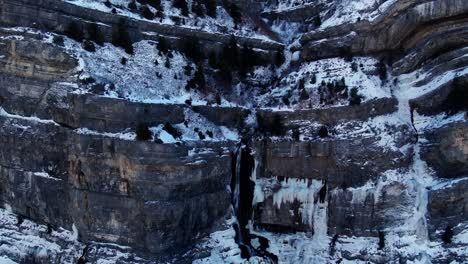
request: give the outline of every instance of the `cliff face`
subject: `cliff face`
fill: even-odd
[[[465,1],[409,0],[381,1],[247,1],[216,7],[217,18],[206,15],[208,2],[196,11],[196,1],[189,1],[188,15],[165,0],[160,8],[149,4],[149,13],[164,10],[165,17],[149,19],[144,16],[145,1],[138,1],[134,10],[124,1],[110,1],[110,6],[98,1],[0,0],[0,206],[0,260],[28,263],[98,263],[105,260],[122,263],[325,263],[346,261],[360,263],[434,263],[463,262],[468,258],[467,221],[468,155],[466,37],[468,6]],[[123,24],[134,51],[133,55],[113,45],[118,26]],[[236,7],[243,15],[240,21],[234,21]],[[91,40],[100,31],[101,41]],[[75,37],[69,26],[82,35]],[[192,48],[186,48],[188,37]]]
[[[128,141],[97,136],[80,134],[59,126],[55,123],[39,123],[34,120],[19,120],[15,118],[2,117],[2,202],[15,208],[15,212],[29,218],[58,227],[69,229],[76,228],[82,241],[97,241],[118,243],[124,245],[132,245],[135,249],[146,250],[156,253],[176,251],[180,245],[186,245],[199,233],[210,228],[214,221],[225,215],[229,204],[228,194],[225,190],[230,174],[230,156],[224,147],[199,145],[191,147]]]

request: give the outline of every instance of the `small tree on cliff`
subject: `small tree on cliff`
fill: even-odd
[[[217,7],[216,0],[205,0],[205,6],[207,11],[207,15],[211,17],[216,18],[217,13],[216,12]]]
[[[132,10],[136,10],[137,8],[136,2],[133,0],[128,4],[128,8]]]
[[[383,250],[385,247],[385,235],[383,231],[379,231],[378,234],[379,240],[378,244],[378,248],[379,250]]]
[[[314,19],[314,24],[316,27],[320,27],[322,23],[320,15],[317,15]]]
[[[452,239],[454,234],[453,233],[452,227],[451,226],[447,226],[443,234],[442,235],[442,240],[445,244],[449,244],[452,243]]]
[[[228,0],[223,0],[223,3],[224,7],[229,14],[232,18],[236,26],[242,22],[242,16],[240,8],[233,2],[232,2]]]
[[[160,37],[158,40],[157,46],[156,46],[159,51],[164,54],[167,54],[169,50],[169,44],[168,44],[166,39],[164,37]]]
[[[150,140],[152,137],[152,133],[149,129],[148,125],[143,123],[139,123],[136,129],[136,139],[142,141]]]
[[[353,87],[351,90],[349,100],[349,105],[357,105],[361,104],[362,98],[363,97],[359,95],[356,87]]]
[[[174,7],[179,9],[180,10],[182,15],[184,16],[188,16],[189,12],[188,5],[186,1],[187,0],[173,0],[173,5]]]
[[[318,133],[320,138],[323,138],[328,137],[329,134],[328,131],[327,127],[323,126],[319,129]]]
[[[142,6],[141,9],[141,13],[143,17],[149,20],[153,20],[155,18],[155,14],[152,12],[148,6]]]

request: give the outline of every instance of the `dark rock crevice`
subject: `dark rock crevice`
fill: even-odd
[[[231,188],[232,192],[231,195],[234,212],[237,221],[233,225],[236,235],[235,240],[241,251],[241,257],[249,259],[250,257],[257,256],[263,257],[269,263],[277,263],[279,258],[267,250],[269,243],[268,239],[259,235],[251,234],[251,231],[249,227],[253,214],[253,203],[255,183],[251,178],[255,168],[255,159],[249,146],[241,143],[237,149],[235,154],[232,155],[232,171]],[[251,239],[258,239],[261,245],[257,248],[253,247],[251,243]]]

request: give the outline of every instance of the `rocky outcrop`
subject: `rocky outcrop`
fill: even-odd
[[[339,187],[360,186],[369,180],[374,178],[382,172],[391,169],[401,168],[407,166],[409,162],[409,156],[398,151],[394,152],[383,149],[376,144],[376,138],[371,137],[352,140],[329,139],[295,142],[287,141],[273,142],[266,140],[256,144],[256,151],[258,154],[259,163],[257,173],[258,177],[289,177],[303,179],[327,180],[330,188]],[[406,143],[411,141],[411,134],[408,134]],[[386,152],[386,156],[378,156],[381,152]]]
[[[388,114],[395,112],[397,109],[397,100],[394,98],[381,98],[379,99],[371,100],[358,106],[330,107],[332,108],[289,111],[279,111],[263,110],[261,109],[257,111],[257,116],[261,118],[263,123],[268,124],[273,123],[275,118],[279,117],[283,125],[287,128],[296,127],[298,122],[305,121],[314,121],[325,125],[332,126],[336,125],[342,122],[353,120],[363,121],[376,116]]]
[[[328,233],[331,235],[359,236],[363,237],[374,236],[378,236],[380,232],[394,228],[405,223],[407,216],[411,214],[411,205],[414,204],[415,198],[414,194],[409,193],[408,187],[399,182],[393,181],[383,186],[381,190],[377,190],[375,187],[367,188],[366,187],[347,189],[335,189],[330,192],[328,207]]]
[[[277,19],[284,20],[290,22],[302,22],[310,20],[314,17],[320,14],[320,12],[324,10],[325,6],[323,3],[315,3],[317,4],[312,3],[312,4],[292,8],[283,10],[274,10],[268,11],[261,13],[262,17],[266,18],[273,21]]]
[[[468,185],[468,178],[464,177],[459,179],[446,181],[432,187],[429,191],[428,217],[429,225],[429,234],[432,240],[436,240],[440,241],[447,228],[452,229],[453,234],[456,235],[466,230],[468,223],[468,195],[467,191]]]
[[[428,46],[425,50],[425,54],[421,57],[430,58],[441,52],[446,52],[448,48],[463,47],[466,43],[466,38],[453,38],[448,36],[466,34],[466,16],[468,5],[465,1],[455,0],[446,1],[442,0],[434,1],[406,0],[408,1],[396,1],[373,21],[361,21],[351,24],[345,24],[305,34],[300,41],[304,47],[301,55],[304,60],[315,60],[321,58],[340,56],[347,54],[373,54],[381,52],[394,51],[394,56],[402,51],[407,52],[413,49]],[[420,58],[417,63],[424,62]]]
[[[2,117],[1,133],[2,143],[0,161],[2,184],[0,190],[2,203],[11,206],[15,212],[36,221],[70,229],[77,228],[81,242],[92,241],[112,242],[131,246],[136,249],[158,253],[167,253],[177,250],[193,241],[199,234],[210,230],[216,220],[224,216],[230,203],[226,188],[230,175],[230,157],[226,148],[214,145],[204,145],[184,146],[128,141],[100,136],[77,134],[68,129],[52,124],[46,124],[33,121]]]
[[[421,152],[422,159],[426,161],[436,172],[437,176],[450,178],[467,175],[468,173],[468,124],[465,122],[458,122],[445,126],[441,128],[425,132],[424,136],[428,143],[422,145]]]
[[[221,126],[233,127],[234,128],[241,129],[244,125],[245,120],[249,114],[250,110],[238,107],[217,107],[197,105],[192,107],[192,110],[200,114],[215,124]]]
[[[45,44],[40,41],[31,41],[3,40],[0,49],[0,54],[3,55],[0,59],[0,68],[3,73],[30,78],[39,79],[47,81],[56,80],[68,75],[78,64],[76,60],[58,48],[50,44]]]
[[[133,19],[122,15],[107,13],[96,10],[89,9],[63,1],[49,0],[23,0],[19,1],[7,0],[0,1],[2,7],[0,17],[2,24],[13,26],[29,26],[59,33],[64,33],[67,25],[73,21],[81,28],[85,30],[90,23],[95,22],[101,22],[96,24],[106,40],[110,42],[112,37],[112,32],[119,23],[124,23],[130,34],[133,41],[138,41],[144,39],[156,39],[161,36],[166,37],[178,46],[182,45],[184,38],[194,37],[203,43],[202,47],[209,50],[216,50],[220,49],[223,43],[228,43],[230,39],[230,35],[214,32],[208,32],[186,27],[173,26]],[[283,45],[274,41],[268,41],[238,36],[236,39],[242,46],[243,44],[267,51],[275,51],[283,49]]]
[[[444,84],[430,92],[409,101],[411,108],[416,111],[420,114],[425,115],[435,115],[444,112],[448,113],[451,112],[456,112],[464,109],[455,109],[458,108],[468,107],[466,106],[455,106],[454,99],[464,95],[462,91],[468,84],[468,76],[464,75],[459,77]]]

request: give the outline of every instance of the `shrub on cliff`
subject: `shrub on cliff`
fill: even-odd
[[[317,82],[317,78],[315,73],[313,73],[311,77],[309,82],[311,83],[309,84],[316,84]]]
[[[56,34],[53,38],[53,43],[57,45],[62,46],[64,45],[64,40],[63,36],[57,35]]]
[[[381,60],[376,65],[376,66],[378,73],[379,77],[383,82],[387,80],[387,68],[385,63]]]
[[[173,4],[174,7],[179,9],[180,10],[182,15],[184,16],[188,16],[189,12],[188,5],[186,1],[187,0],[172,0]]]
[[[156,46],[159,51],[164,54],[167,54],[169,50],[169,44],[168,44],[166,39],[162,37],[161,36],[158,40],[157,46]]]
[[[314,26],[316,27],[320,27],[322,23],[320,15],[317,15],[314,19]]]
[[[84,40],[82,44],[83,49],[85,49],[85,50],[90,52],[94,52],[96,51],[95,46],[93,42],[89,40]]]
[[[192,1],[192,11],[196,16],[200,17],[204,17],[205,15],[205,11],[203,6],[200,0],[196,0]]]
[[[82,28],[75,22],[73,21],[69,23],[64,32],[66,36],[77,41],[82,41],[84,38],[84,34]]]
[[[278,67],[284,63],[285,62],[284,51],[282,50],[278,50],[280,51],[276,51],[275,54],[274,62],[277,67]]]
[[[329,133],[328,134],[328,130],[326,126],[323,126],[319,129],[318,134],[320,138],[323,138],[328,137]]]
[[[252,47],[245,45],[244,44],[241,50],[240,48],[239,55],[239,63],[238,61],[239,69],[239,74],[241,77],[245,76],[248,72],[252,71],[255,65],[258,65],[262,63],[261,59],[253,49]]]
[[[204,2],[206,9],[207,15],[211,17],[216,18],[217,14],[216,12],[217,10],[217,5],[216,0],[205,0]]]
[[[164,66],[165,64],[165,67],[169,69],[170,68],[171,68],[170,60],[169,57],[166,57],[166,60]]]
[[[293,129],[292,134],[292,139],[296,141],[299,141],[300,139],[300,133],[299,129],[295,128],[297,129]]]
[[[204,74],[204,69],[202,65],[198,65],[198,66],[193,78],[187,82],[187,90],[190,89],[195,89],[203,93],[206,93],[206,82]]]
[[[164,130],[171,135],[176,139],[180,139],[182,137],[182,133],[176,128],[171,125],[170,123],[166,123],[163,128],[163,130]]]
[[[443,234],[442,235],[442,240],[445,244],[449,244],[452,243],[453,236],[453,234],[454,236],[453,231],[451,226],[447,226]]]
[[[378,244],[378,248],[379,250],[383,250],[385,247],[385,235],[383,231],[379,231],[378,234],[379,240]]]
[[[132,10],[136,10],[137,8],[136,2],[133,0],[128,4],[128,8]]]
[[[301,90],[300,91],[300,100],[303,101],[310,99],[309,93],[304,89],[303,89]]]
[[[362,100],[362,96],[358,95],[356,87],[353,87],[350,92],[349,101],[349,105],[360,105]]]
[[[339,53],[340,57],[344,58],[345,61],[350,62],[353,60],[353,56],[352,49],[350,46],[344,46],[339,49]]]
[[[200,140],[204,140],[206,138],[204,134],[202,133],[204,132],[199,131],[198,134]]]
[[[131,40],[128,32],[125,25],[125,20],[120,20],[122,21],[119,21],[118,25],[113,28],[112,40],[112,44],[116,46],[121,47],[129,54],[133,54],[134,50],[133,49],[133,44]]]
[[[231,0],[223,0],[223,5],[225,9],[229,14],[232,18],[236,26],[242,22],[242,15],[240,9],[235,3],[230,1]]]
[[[24,217],[21,215],[17,215],[17,220],[16,224],[17,226],[21,226],[21,225],[24,221]]]
[[[140,141],[150,140],[152,137],[152,133],[149,129],[148,125],[143,123],[139,123],[136,129],[136,139]]]
[[[155,14],[150,10],[148,6],[142,6],[141,9],[141,14],[145,19],[152,20],[155,18]]]

